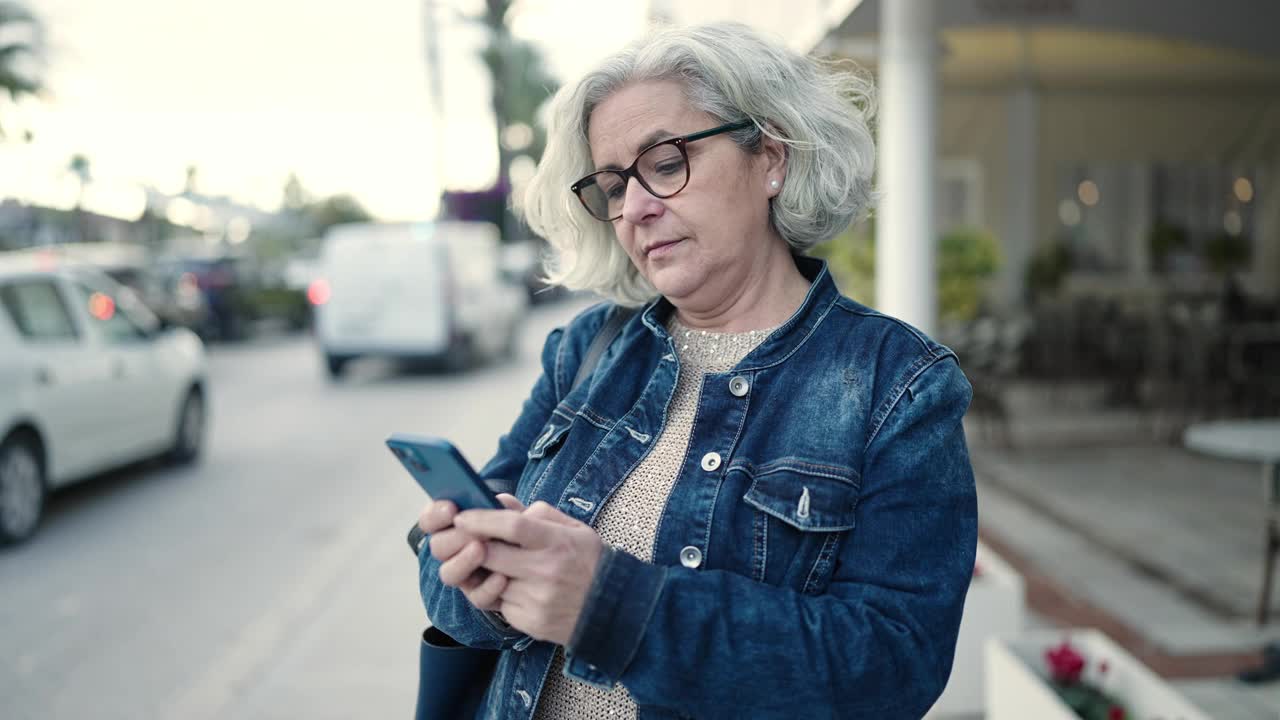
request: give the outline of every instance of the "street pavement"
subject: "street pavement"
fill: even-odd
[[[417,643],[425,619],[416,585],[416,564],[403,538],[425,497],[382,444],[396,430],[450,437],[476,466],[490,456],[539,372],[539,352],[546,333],[589,303],[582,298],[534,309],[521,335],[517,357],[460,374],[406,373],[374,360],[356,364],[342,383],[327,380],[312,341],[304,336],[275,337],[211,348],[211,420],[206,456],[197,466],[179,469],[152,462],[109,474],[54,495],[36,538],[0,552],[0,714],[6,720],[199,718],[390,718],[411,714],[416,684]]]

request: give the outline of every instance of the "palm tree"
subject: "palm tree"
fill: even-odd
[[[23,72],[20,67],[25,58],[34,59],[39,56],[40,26],[35,17],[21,5],[11,0],[0,0],[0,38],[16,36],[29,38],[0,42],[0,94],[7,93],[12,101],[17,101],[25,95],[34,95],[42,89],[39,79]],[[3,137],[3,128],[0,124],[0,137]],[[11,30],[20,27],[26,30]]]
[[[77,203],[77,207],[82,206],[85,193],[88,185],[92,180],[90,160],[86,155],[77,153],[72,156],[68,164],[67,172],[75,177],[78,183]]]
[[[87,188],[92,179],[90,168],[90,162],[87,156],[77,153],[70,160],[67,167],[67,172],[76,178],[78,185],[77,198],[75,208],[75,213],[79,238],[81,242],[87,241],[89,237],[89,223],[83,208],[83,203]]]

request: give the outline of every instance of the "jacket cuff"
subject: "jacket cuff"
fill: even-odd
[[[592,585],[570,641],[566,648],[565,674],[593,685],[610,688],[619,680],[637,652],[664,585],[667,568],[644,562],[622,551],[606,546],[598,563]]]

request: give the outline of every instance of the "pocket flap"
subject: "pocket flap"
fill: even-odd
[[[557,447],[571,426],[571,422],[559,419],[553,419],[542,431],[528,452],[527,457],[531,460],[541,459],[550,451]]]
[[[813,532],[830,532],[851,530],[855,525],[855,512],[860,488],[851,475],[847,476],[833,468],[820,474],[810,466],[800,463],[773,464],[757,472],[750,487],[744,497],[744,501],[756,508],[802,531]]]

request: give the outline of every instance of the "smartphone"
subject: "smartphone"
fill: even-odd
[[[387,446],[428,495],[434,500],[449,500],[455,503],[459,510],[478,509],[504,509],[495,494],[487,486],[456,448],[447,440],[430,436],[396,433],[386,440]]]

